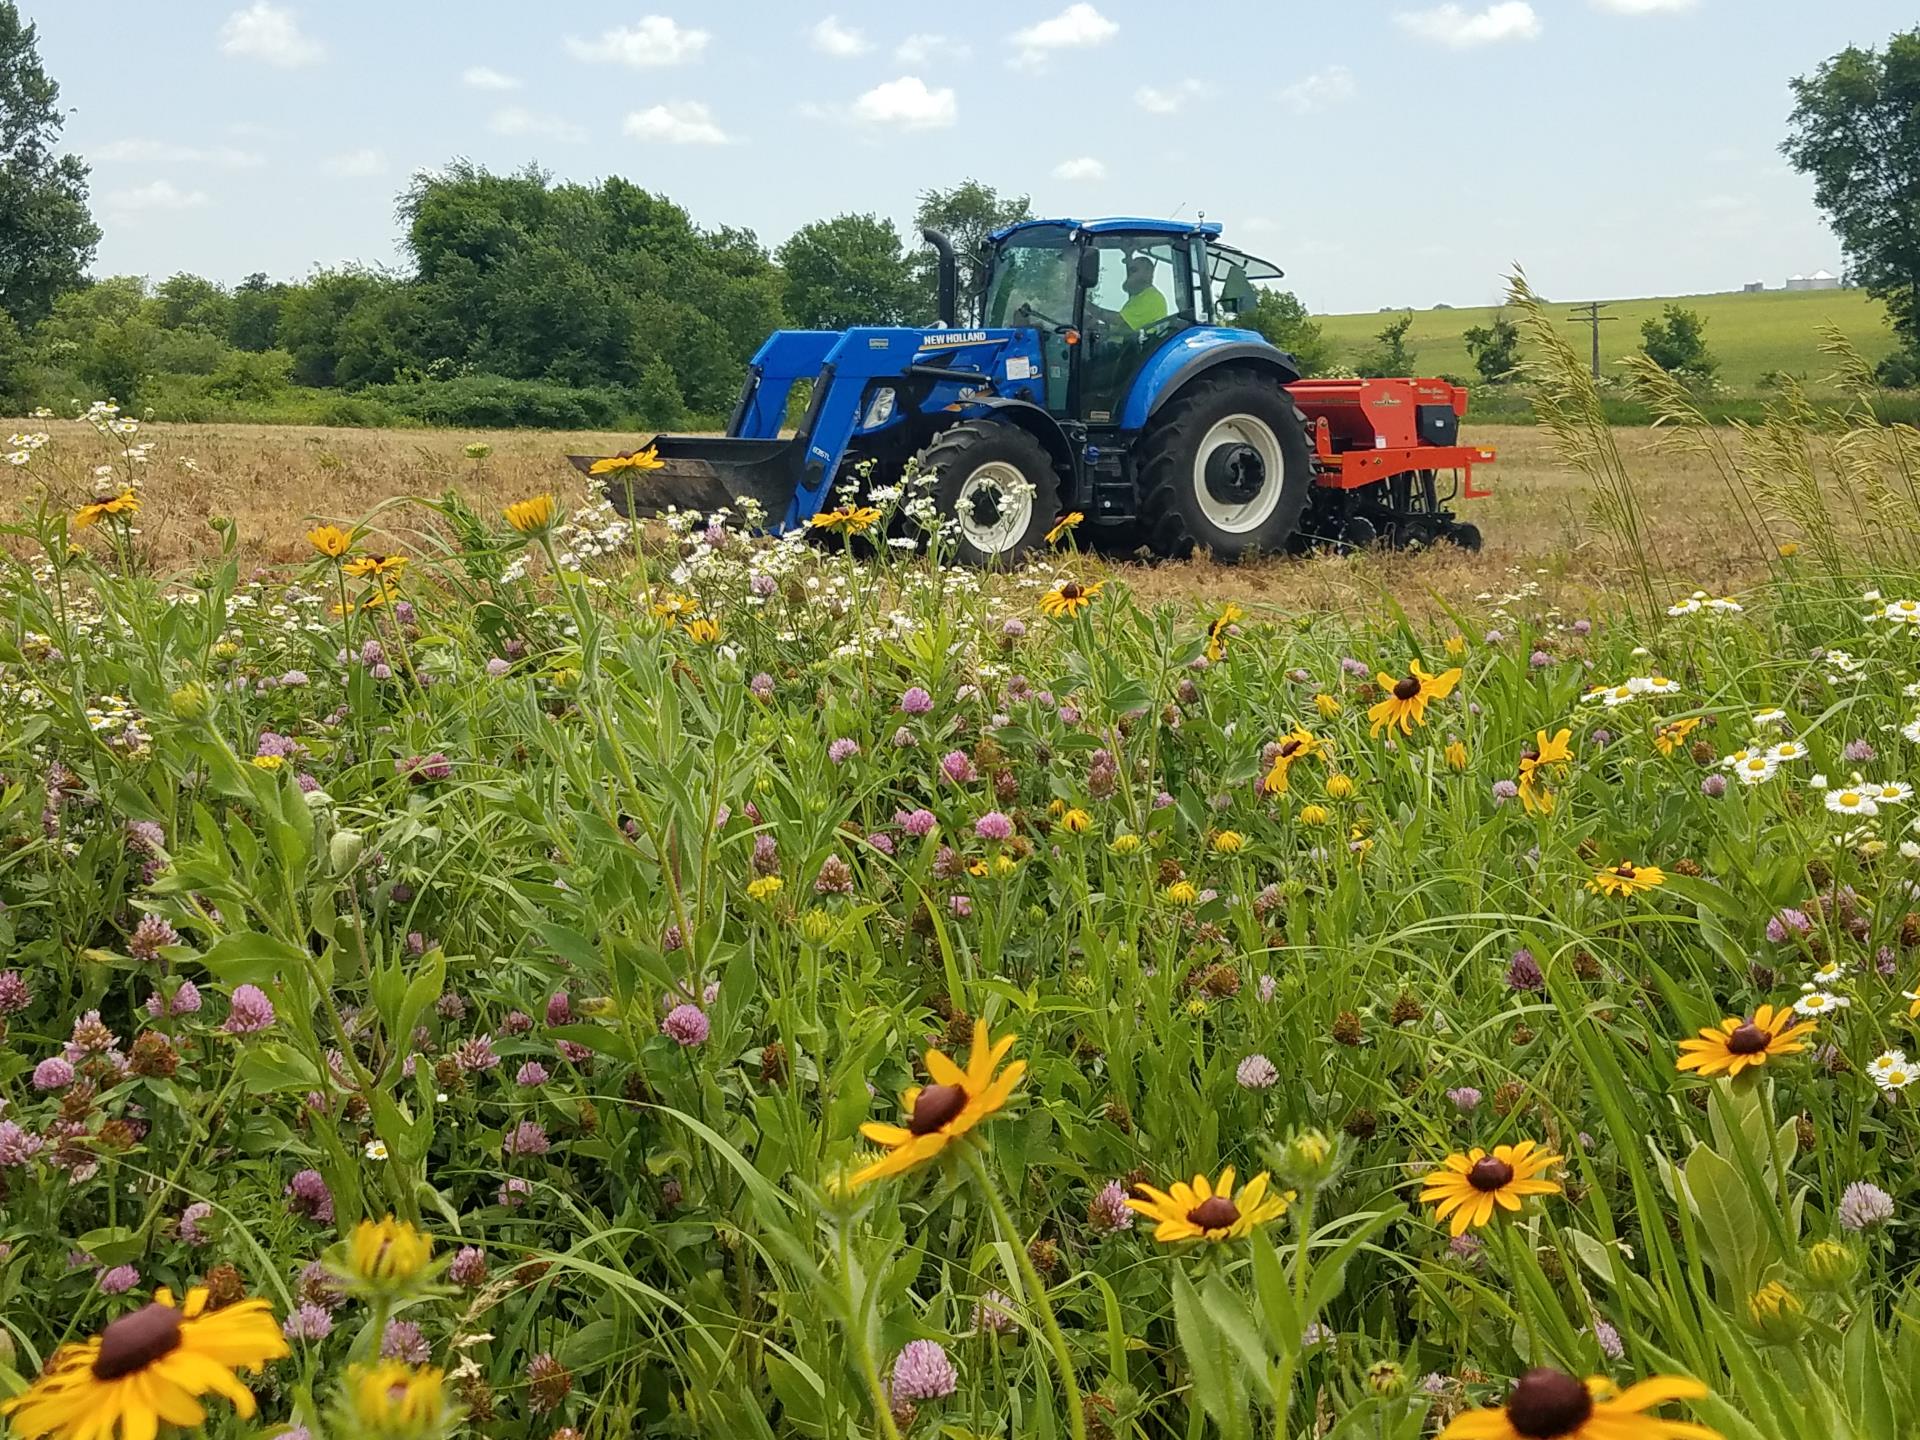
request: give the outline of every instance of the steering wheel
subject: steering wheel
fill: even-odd
[[[1029,321],[1037,320],[1057,333],[1063,333],[1073,328],[1070,324],[1058,320],[1038,310],[1030,304],[1023,303],[1015,310],[1016,317]]]

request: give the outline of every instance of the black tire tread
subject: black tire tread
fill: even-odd
[[[1014,461],[1035,487],[1036,514],[1045,513],[1049,493],[1058,504],[1058,480],[1051,455],[1037,438],[1020,426],[982,418],[958,422],[941,432],[914,456],[913,463],[919,476],[930,477],[937,489],[948,474],[970,468],[969,452],[985,441],[1006,442],[1029,453]],[[994,563],[1011,565],[1019,562],[1035,547],[1028,545],[994,558]],[[1050,527],[1053,516],[1044,514]]]
[[[1174,560],[1192,555],[1196,542],[1179,510],[1179,489],[1190,482],[1193,449],[1198,445],[1200,436],[1182,437],[1193,416],[1222,392],[1250,383],[1261,385],[1275,383],[1253,372],[1242,370],[1203,377],[1174,397],[1149,431],[1139,468],[1140,484],[1139,522],[1148,545],[1156,554]],[[1304,436],[1307,424],[1306,417],[1288,396],[1286,403]],[[1271,547],[1272,553],[1281,553],[1285,540]]]

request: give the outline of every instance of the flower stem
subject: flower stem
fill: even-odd
[[[840,1273],[849,1321],[849,1337],[860,1372],[866,1383],[881,1433],[889,1440],[902,1440],[892,1415],[891,1405],[873,1358],[865,1326],[865,1296],[856,1299],[852,1289],[849,1229],[844,1222],[839,1226]]]
[[[1002,1237],[1014,1250],[1016,1261],[1031,1302],[1039,1314],[1055,1360],[1067,1401],[1069,1428],[1074,1440],[1086,1440],[1086,1424],[1081,1394],[1065,1339],[1046,1294],[1046,1288],[1030,1258],[997,1187],[987,1172],[977,1149],[969,1146],[966,1150],[966,1163]]]

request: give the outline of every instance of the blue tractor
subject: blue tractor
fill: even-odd
[[[751,499],[776,533],[806,526],[854,483],[874,489],[910,480],[930,494],[961,562],[980,566],[1013,564],[1041,544],[1061,513],[1079,511],[1086,517],[1091,539],[1180,557],[1201,548],[1221,560],[1297,548],[1330,497],[1325,526],[1366,525],[1369,536],[1380,530],[1339,505],[1340,492],[1320,492],[1314,433],[1287,387],[1302,378],[1292,357],[1238,322],[1258,298],[1253,283],[1280,278],[1280,270],[1222,242],[1220,225],[1119,217],[1092,221],[1026,220],[993,233],[984,246],[984,282],[965,318],[959,313],[954,247],[942,232],[924,231],[938,257],[940,324],[931,328],[855,327],[843,332],[777,331],[756,354],[725,436],[659,436],[652,442],[663,468],[614,471],[607,493],[624,514],[657,514],[671,508],[707,513]],[[803,418],[783,437],[791,394],[802,380],[812,385]],[[592,474],[594,457],[570,457]]]

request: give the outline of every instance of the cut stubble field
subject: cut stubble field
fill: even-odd
[[[242,559],[269,565],[305,564],[312,556],[303,533],[316,520],[352,523],[384,506],[371,524],[378,541],[402,550],[430,517],[391,502],[402,496],[437,497],[450,488],[487,515],[527,495],[553,491],[567,507],[585,500],[584,481],[564,461],[568,453],[612,453],[634,447],[638,436],[614,433],[426,431],[235,425],[149,425],[141,435],[155,446],[141,511],[141,531],[161,569],[179,568],[220,549],[210,518],[227,517],[236,522]],[[1278,558],[1230,568],[1203,560],[1163,564],[1116,563],[1114,569],[1146,600],[1234,601],[1277,609],[1355,612],[1377,606],[1383,592],[1419,613],[1537,578],[1568,604],[1617,588],[1603,544],[1589,522],[1589,483],[1555,454],[1548,432],[1532,426],[1471,427],[1468,439],[1498,449],[1489,499],[1461,502],[1461,513],[1484,531],[1487,547],[1477,556],[1444,547],[1434,553]],[[1621,429],[1614,438],[1638,486],[1660,565],[1676,586],[1727,590],[1762,573],[1768,558],[1732,513],[1719,478],[1695,457],[1669,452],[1651,429]],[[0,506],[13,515],[33,504],[42,471],[0,471]],[[82,449],[82,426],[58,422],[54,438]],[[464,453],[475,444],[491,447],[481,459]]]

